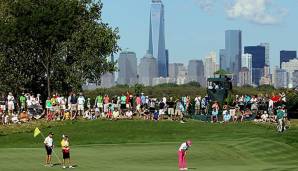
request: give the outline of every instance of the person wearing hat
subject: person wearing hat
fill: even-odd
[[[47,155],[46,158],[46,162],[45,166],[53,166],[51,162],[51,158],[53,147],[54,149],[53,140],[53,135],[54,135],[51,131],[45,139],[44,142]]]
[[[278,108],[276,112],[277,116],[276,115],[278,124],[277,128],[278,132],[283,132],[284,130],[284,126],[283,128],[284,122],[285,113],[281,108],[281,106],[278,106]]]
[[[179,170],[188,170],[186,166],[186,152],[192,144],[192,141],[191,140],[187,140],[187,141],[182,143],[180,146],[179,150],[178,151],[178,164]]]
[[[61,144],[63,157],[63,167],[65,170],[66,166],[66,161],[67,159],[68,167],[69,168],[73,168],[73,166],[71,166],[70,157],[70,152],[69,139],[67,135],[63,135],[62,138]]]

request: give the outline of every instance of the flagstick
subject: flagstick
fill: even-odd
[[[53,148],[52,149],[52,150],[55,156],[62,166],[62,162],[58,156]],[[45,137],[41,131],[40,133],[45,140]]]

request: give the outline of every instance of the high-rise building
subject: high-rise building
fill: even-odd
[[[267,65],[265,65],[263,75],[260,80],[259,86],[260,85],[270,85],[272,84],[270,71],[270,67]]]
[[[297,70],[295,70],[292,74],[292,79],[293,85],[296,89],[298,86],[298,67]]]
[[[181,85],[186,84],[188,81],[188,71],[184,65],[180,66],[178,68],[178,73],[176,81],[176,84]]]
[[[216,53],[211,51],[209,55],[205,57],[204,62],[204,75],[206,79],[213,77],[214,77],[214,73],[219,69],[217,64],[216,63]]]
[[[265,47],[263,46],[247,46],[245,47],[244,48],[244,53],[247,53],[252,55],[252,76],[253,84],[257,85],[258,86],[260,82],[260,80],[264,73],[265,61]]]
[[[297,70],[298,70],[298,58],[295,59],[293,59],[287,62],[282,62],[282,69],[286,70],[288,73],[288,88],[290,88],[297,87],[298,85],[295,85],[293,81],[295,75],[292,74]]]
[[[241,65],[242,68],[240,69],[243,71],[245,70],[246,73],[246,69],[243,70],[243,68],[247,68],[248,69],[250,73],[249,77],[251,80],[250,79],[249,83],[252,84],[252,56],[251,54],[242,54]],[[241,83],[240,84],[241,86]]]
[[[228,68],[228,66],[225,53],[225,49],[220,49],[219,53],[220,63],[220,69],[224,69]]]
[[[124,51],[120,53],[118,61],[118,66],[119,70],[118,75],[118,79],[117,83],[121,85],[133,85],[137,83],[137,61],[136,54],[133,52],[128,51]]]
[[[226,30],[225,33],[225,49],[222,53],[224,54],[223,59],[221,57],[220,61],[225,63],[219,65],[223,68],[220,69],[223,69],[233,74],[234,76],[233,83],[236,84],[238,79],[238,75],[241,68],[241,64],[242,46],[242,35],[241,30]]]
[[[144,85],[147,86],[152,86],[152,84],[153,78],[158,77],[158,73],[157,64],[156,58],[155,58],[150,54],[146,54],[140,61],[139,68],[138,66],[139,83]]]
[[[188,80],[191,82],[196,82],[200,83],[201,86],[204,86],[205,85],[204,72],[204,65],[202,60],[190,60],[188,66]]]
[[[101,78],[100,87],[106,88],[110,88],[114,86],[115,84],[115,73],[113,72],[111,73],[107,73],[103,74]],[[110,61],[113,62],[114,62],[114,55],[112,54],[110,58]]]
[[[295,51],[284,50],[280,51],[280,69],[282,66],[282,62],[288,62],[293,59],[297,58],[297,52]]]
[[[165,29],[164,10],[164,6],[161,0],[152,0],[150,15],[150,19],[149,38],[149,50],[148,48],[149,53],[153,55],[157,59],[158,63],[158,68],[159,76],[164,77],[168,77],[168,64],[169,60],[168,57],[168,53],[165,48]]]
[[[178,74],[179,68],[184,66],[183,65],[182,63],[171,63],[173,64],[169,64],[169,76],[170,78],[174,78],[176,81]]]
[[[272,74],[272,78],[273,86],[276,88],[287,88],[288,86],[288,72],[286,70],[282,69],[281,69],[277,66],[276,66],[273,71]]]
[[[260,43],[260,47],[261,46],[265,47],[265,65],[270,67],[270,44],[268,43]]]
[[[246,85],[250,85],[252,84],[251,79],[252,81],[251,77],[251,73],[250,70],[246,67],[242,67],[239,73],[239,85],[242,86]]]
[[[113,73],[106,73],[104,74],[103,74],[101,78],[101,82],[100,87],[106,88],[110,88],[114,86],[115,84],[115,74]]]

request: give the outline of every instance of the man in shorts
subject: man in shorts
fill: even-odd
[[[77,99],[75,94],[74,92],[71,96],[70,101],[71,109],[70,107],[71,113],[72,120],[73,119],[75,119],[77,114]]]
[[[168,113],[169,117],[173,119],[174,113],[175,102],[174,102],[172,97],[170,97],[170,100],[166,102],[168,109]]]
[[[8,114],[11,115],[12,115],[15,108],[14,101],[15,101],[14,97],[10,91],[7,97],[8,110]]]
[[[53,165],[51,161],[52,151],[54,147],[53,142],[53,135],[55,135],[51,132],[50,132],[47,137],[46,137],[44,141],[46,152],[47,153],[45,166],[49,166],[52,167]]]
[[[78,106],[78,112],[79,116],[83,116],[84,112],[84,109],[85,99],[82,93],[81,92],[77,100]]]
[[[99,110],[100,113],[103,112],[103,97],[104,96],[100,95],[96,97],[95,102],[96,105]]]
[[[24,111],[26,108],[26,102],[27,100],[24,93],[21,93],[23,94],[19,97],[20,107],[20,111]]]

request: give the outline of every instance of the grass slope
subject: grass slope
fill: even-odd
[[[115,122],[107,121],[93,121],[91,122],[79,121],[77,122],[57,123],[34,123],[33,126],[28,125],[24,125],[14,128],[1,128],[0,137],[0,170],[14,171],[21,170],[61,170],[61,166],[56,166],[52,168],[44,168],[43,163],[44,153],[41,137],[34,139],[32,135],[32,131],[37,124],[41,127],[43,132],[52,131],[56,133],[56,145],[60,140],[60,136],[63,132],[71,136],[72,154],[73,162],[79,166],[75,170],[91,171],[96,170],[112,171],[116,170],[127,171],[168,171],[177,170],[177,149],[179,144],[184,140],[190,138],[194,141],[189,153],[188,167],[194,170],[215,171],[222,170],[237,171],[241,170],[246,171],[254,170],[259,171],[291,171],[298,170],[297,136],[298,128],[294,126],[284,134],[280,134],[276,133],[273,126],[267,125],[257,125],[252,123],[234,124],[225,125],[219,124],[211,124],[194,121],[183,124],[168,121],[156,123],[144,121],[119,121]],[[61,158],[60,150],[57,147],[56,151]]]

